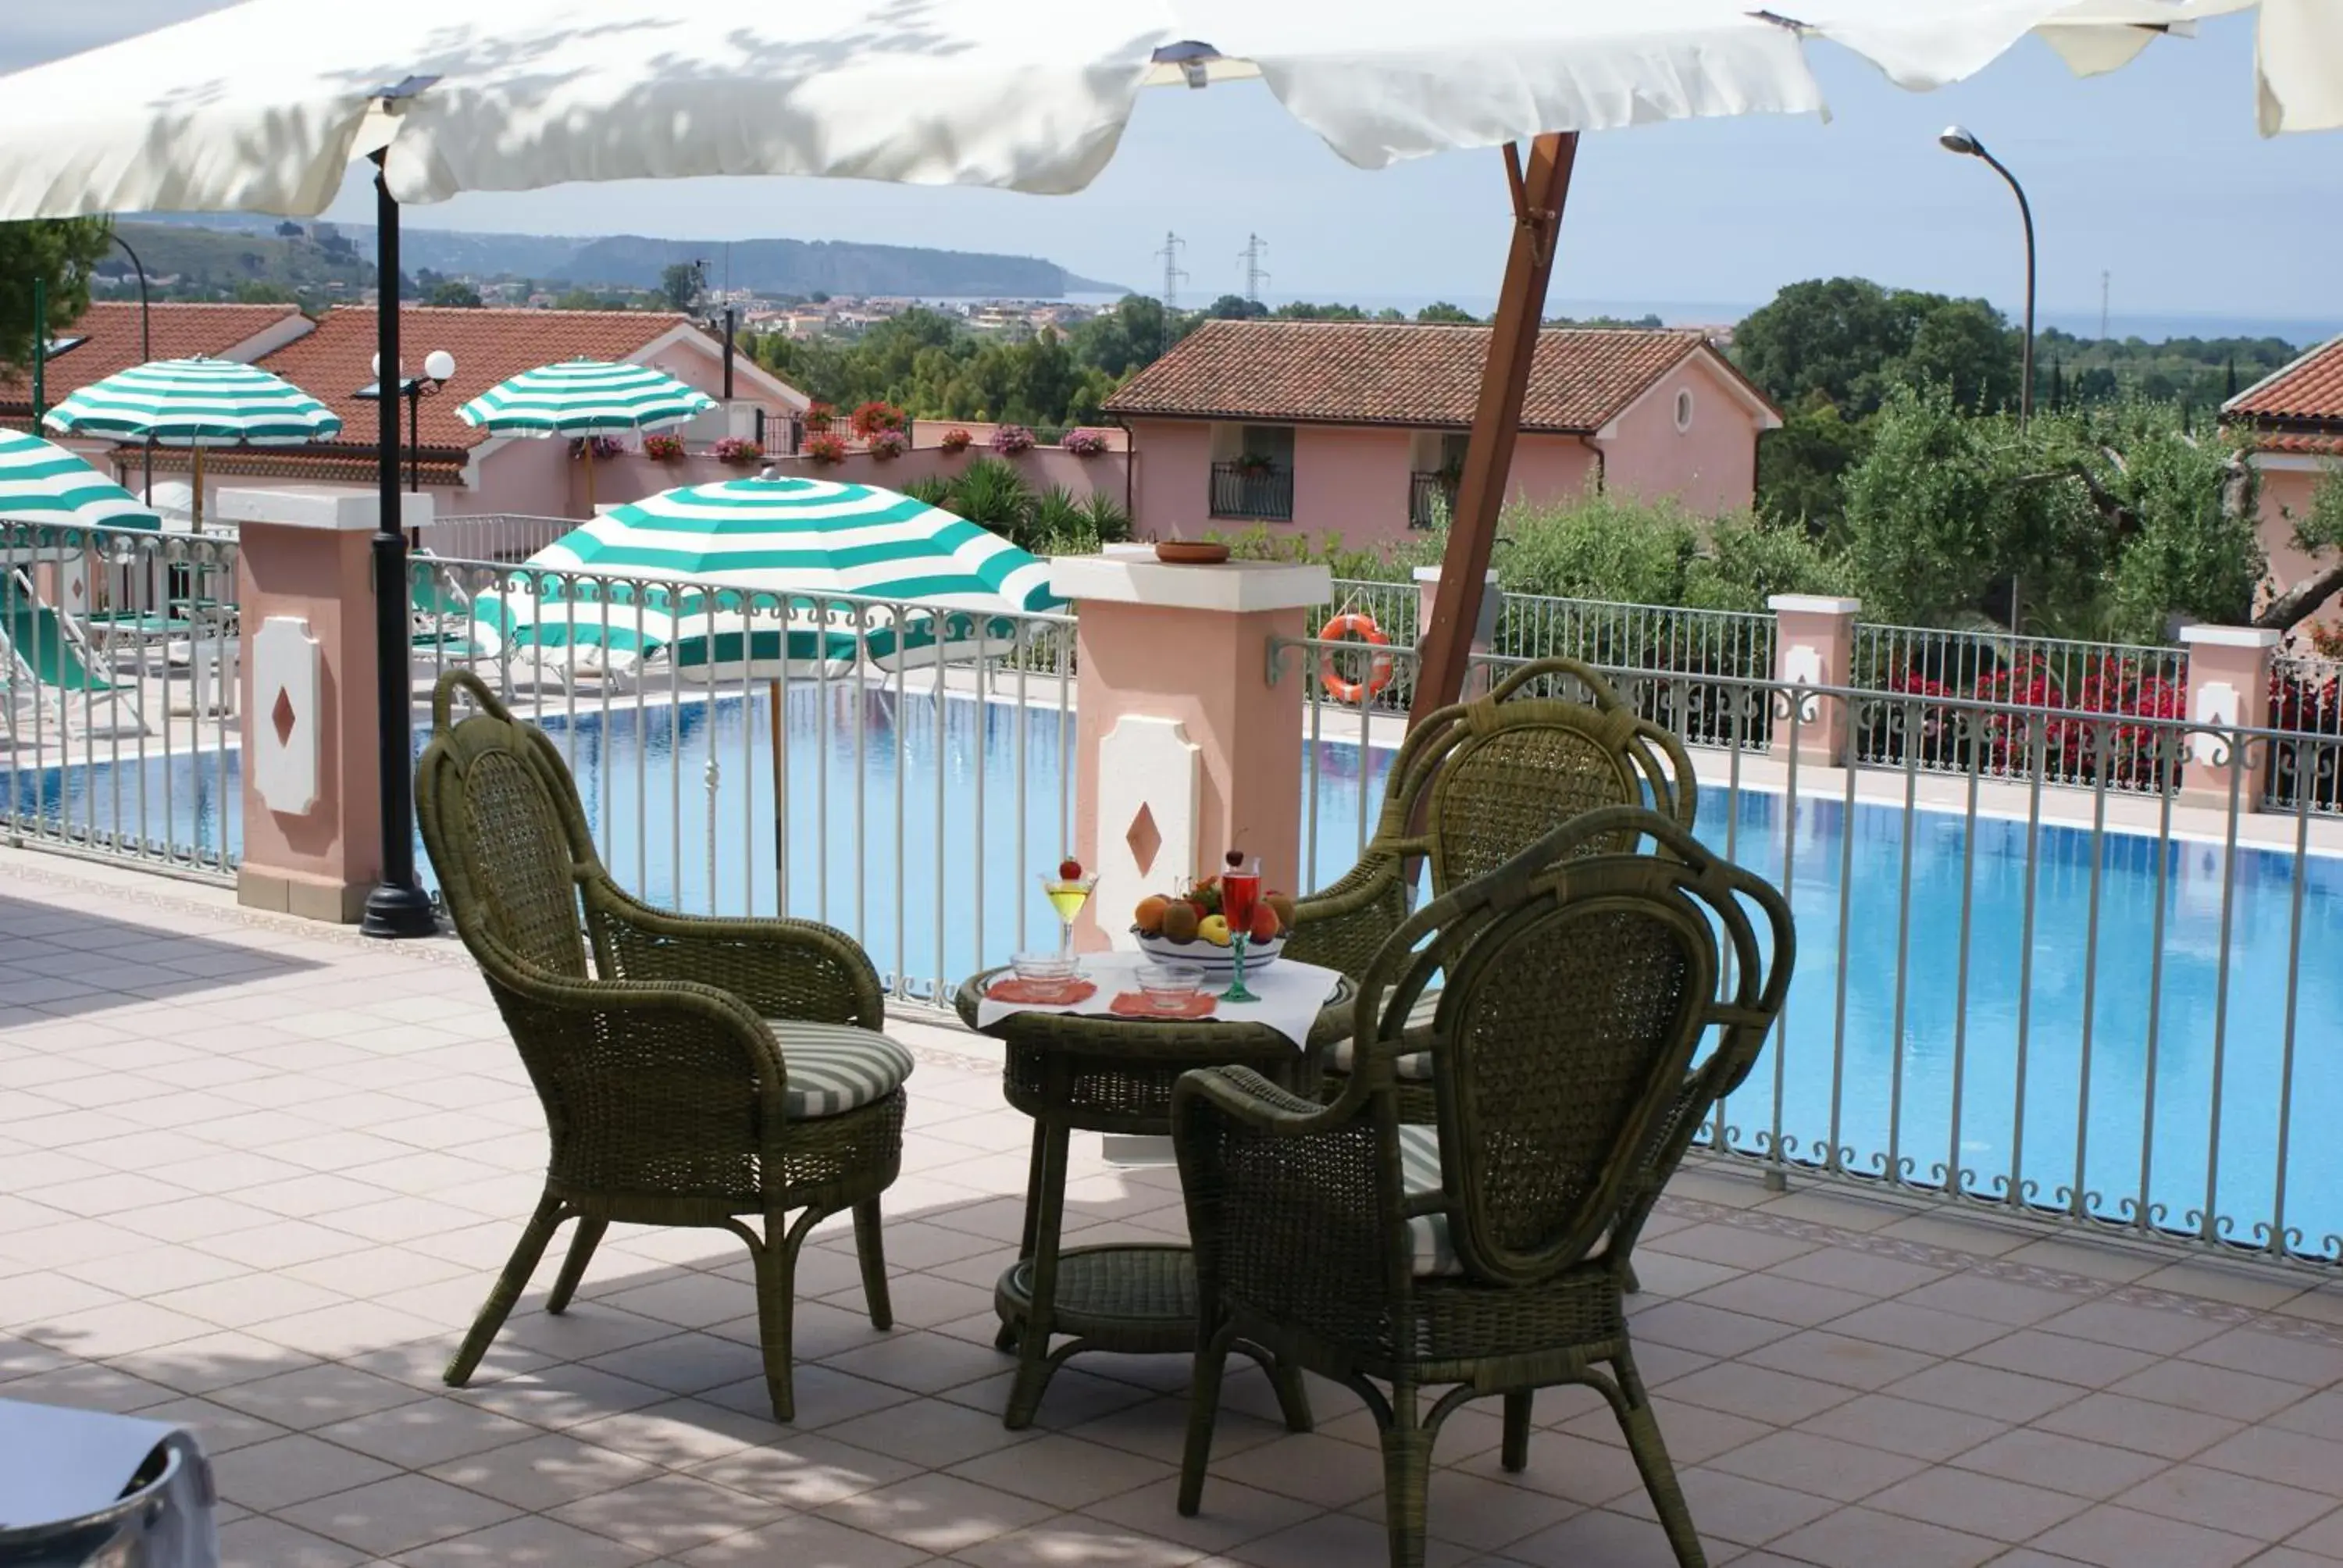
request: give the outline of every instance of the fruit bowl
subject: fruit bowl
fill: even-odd
[[[1233,949],[1198,938],[1182,941],[1142,931],[1135,926],[1131,929],[1141,952],[1157,962],[1192,967],[1203,971],[1208,980],[1224,981],[1233,973]],[[1257,972],[1274,963],[1283,945],[1283,936],[1267,940],[1248,942],[1246,952],[1247,972]]]

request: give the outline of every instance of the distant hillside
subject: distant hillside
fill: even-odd
[[[402,259],[408,273],[422,269],[478,279],[524,278],[590,287],[655,288],[665,267],[679,261],[706,258],[714,282],[720,284],[728,270],[732,286],[770,295],[828,294],[1051,298],[1071,293],[1120,293],[1119,286],[1078,276],[1054,263],[1033,257],[844,242],[769,238],[730,243],[695,241],[624,236],[592,238],[461,232],[407,227],[402,233]],[[175,215],[125,227],[181,236],[210,230],[237,251],[276,239],[276,220],[207,215]],[[346,240],[363,256],[373,254],[372,226],[325,224],[311,229]],[[166,270],[149,256],[149,271]]]
[[[270,224],[229,231],[152,223],[125,222],[117,226],[121,236],[136,250],[150,279],[177,278],[179,283],[159,289],[163,297],[193,298],[231,297],[246,287],[284,290],[320,304],[339,294],[354,296],[372,283],[375,270],[368,252],[345,239],[317,238],[305,228],[299,236],[278,236]],[[118,252],[98,264],[97,274],[136,286],[129,262]]]

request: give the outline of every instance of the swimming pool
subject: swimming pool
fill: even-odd
[[[1924,809],[1913,816],[1907,900],[1904,812],[1892,807],[1704,789],[1701,835],[1790,891],[1801,950],[1782,1031],[1724,1118],[1733,1147],[1758,1152],[1778,1130],[1786,1156],[1946,1185],[2123,1219],[2144,1199],[2162,1223],[2191,1231],[2204,1211],[2249,1243],[2282,1224],[2296,1251],[2343,1257],[2343,1142],[2324,1134],[2343,1121],[2343,860],[2288,854],[2104,834],[2094,931],[2090,833],[2050,825],[2035,829],[2029,928],[2026,824],[1963,817]],[[764,698],[548,716],[614,874],[654,902],[721,913],[776,909],[777,844],[787,844],[788,910],[850,930],[906,991],[922,996],[1056,930],[1032,878],[1069,839],[1071,713],[840,685],[791,690],[785,735],[787,819],[776,823],[768,710]],[[1340,877],[1355,857],[1361,799],[1376,808],[1390,752],[1325,742],[1316,749],[1314,883]],[[35,801],[103,823],[139,781],[126,764],[15,779],[21,810]],[[220,803],[236,786],[235,755],[172,761],[174,830],[185,840],[220,841]],[[164,797],[160,759],[145,769],[150,811]],[[2290,951],[2304,955],[2289,995]]]

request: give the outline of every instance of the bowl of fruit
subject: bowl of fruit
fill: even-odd
[[[1233,970],[1232,932],[1221,878],[1216,874],[1172,895],[1154,895],[1141,900],[1134,911],[1132,929],[1141,951],[1157,961],[1189,966],[1203,970],[1209,981],[1225,980]],[[1252,910],[1245,956],[1248,971],[1258,971],[1275,961],[1290,931],[1293,910],[1292,899],[1278,891],[1262,894]]]

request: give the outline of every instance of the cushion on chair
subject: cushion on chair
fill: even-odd
[[[809,1120],[836,1116],[879,1102],[900,1089],[912,1070],[913,1058],[906,1048],[880,1034],[855,1027],[785,1019],[767,1020],[782,1053],[787,1070],[786,1114],[793,1119]]]
[[[1443,1187],[1438,1128],[1428,1125],[1402,1125],[1398,1130],[1403,1193],[1410,1197],[1439,1192]],[[1413,1215],[1408,1222],[1413,1258],[1412,1272],[1418,1277],[1458,1276],[1464,1271],[1453,1247],[1446,1213]]]
[[[1403,1081],[1430,1081],[1433,1074],[1430,1053],[1417,1050],[1401,1056],[1396,1062],[1396,1077]],[[1442,994],[1436,989],[1425,991],[1410,1009],[1406,1027],[1409,1031],[1431,1026]],[[1352,1071],[1355,1052],[1353,1040],[1347,1036],[1329,1047],[1325,1058],[1327,1070],[1339,1074]]]

